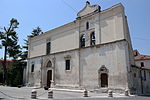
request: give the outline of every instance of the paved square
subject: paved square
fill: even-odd
[[[83,93],[80,91],[75,91],[69,90],[71,91],[67,90],[69,91],[63,90],[54,90],[53,93],[54,95],[53,96],[54,98],[52,99],[57,100],[85,100],[85,99],[88,100],[111,100],[109,99],[114,100],[150,100],[150,97],[135,96],[131,96],[127,97],[122,94],[123,95],[119,94],[113,94],[114,97],[113,98],[107,97],[109,96],[105,93],[97,94],[99,93],[94,93],[90,92],[88,93],[89,97],[83,97]],[[31,92],[33,89],[34,88],[26,87],[19,88],[15,87],[8,87],[0,86],[0,100],[31,100]],[[48,91],[43,89],[44,88],[38,88],[40,89],[35,89],[37,92],[37,100],[48,100]]]

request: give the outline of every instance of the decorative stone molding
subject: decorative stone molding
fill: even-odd
[[[79,18],[83,16],[87,15],[94,12],[100,12],[100,8],[102,8],[98,5],[92,5],[91,7],[89,0],[88,2],[87,0],[86,5],[79,13],[78,11],[77,17]]]
[[[99,68],[99,73],[108,73],[108,69],[104,66],[106,65],[102,65],[100,69]]]
[[[71,59],[71,56],[69,55],[65,56],[64,59],[67,59],[65,60],[70,59]]]
[[[51,40],[50,36],[49,38],[46,39],[47,42],[50,42]]]

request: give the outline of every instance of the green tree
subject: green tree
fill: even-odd
[[[24,39],[25,42],[23,46],[22,45],[22,49],[24,49],[24,50],[21,55],[21,60],[25,60],[23,61],[27,60],[28,50],[28,40]]]
[[[18,60],[14,60],[11,68],[10,66],[8,69],[8,76],[9,82],[8,80],[8,85],[13,86],[23,85],[22,84],[23,80],[23,74],[24,64],[23,66],[24,63],[22,61]]]
[[[32,34],[27,37],[34,37],[39,35],[43,33],[40,27],[39,26],[34,29],[33,30],[31,33]]]
[[[2,28],[2,32],[1,30],[0,32],[1,46],[4,47],[4,59],[3,64],[4,78],[4,83],[8,83],[8,79],[7,81],[8,78],[7,73],[6,60],[8,56],[10,57],[14,57],[12,58],[16,59],[16,53],[15,49],[16,50],[19,48],[19,45],[17,45],[17,40],[18,40],[16,31],[14,30],[17,28],[18,28],[19,23],[16,19],[12,18],[10,21],[10,23],[8,27],[6,27]],[[19,52],[21,51],[16,51],[18,52]]]

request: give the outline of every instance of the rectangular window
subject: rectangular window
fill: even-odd
[[[47,52],[45,53],[50,54],[51,48],[51,42],[48,42],[47,45]]]
[[[133,74],[134,78],[136,78],[136,73]]]
[[[34,72],[34,64],[32,64],[31,68],[31,72]]]
[[[70,70],[70,60],[66,60],[66,70]]]
[[[144,62],[141,62],[141,67],[144,67]]]

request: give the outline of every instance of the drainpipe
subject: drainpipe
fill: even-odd
[[[142,67],[140,67],[140,75],[141,87],[141,92],[143,95],[143,87],[142,74]]]
[[[40,82],[42,88],[42,70],[43,62],[43,58],[41,56],[41,81]]]
[[[28,59],[27,64],[27,79],[26,86],[29,82],[29,73],[30,75],[29,70],[30,66],[29,68],[30,63],[29,65],[30,59]]]
[[[79,57],[79,86],[80,88],[83,84],[82,83],[82,78],[81,80],[82,75],[81,72],[82,74],[81,70],[82,72],[81,68],[80,59],[80,22],[81,18],[78,18],[79,24],[79,47],[78,51]]]
[[[53,65],[52,73],[52,77],[53,85],[55,85],[55,66],[56,60],[55,55],[54,53],[53,63],[54,67]]]
[[[30,65],[29,67],[30,63],[30,37],[28,38],[28,42],[29,46],[28,44],[28,49],[27,62],[27,79],[26,86],[29,82],[29,76],[30,72],[29,74],[30,69],[29,71]]]

